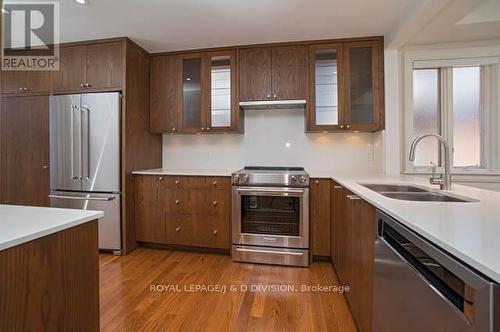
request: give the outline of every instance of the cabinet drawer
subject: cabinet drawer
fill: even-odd
[[[226,191],[218,190],[196,189],[172,189],[166,188],[164,194],[164,202],[167,214],[196,214],[217,215],[223,213],[228,207],[229,201]]]
[[[227,216],[199,215],[186,215],[166,214],[167,234],[167,240],[168,244],[188,246],[212,248],[229,249],[229,221]]]
[[[225,189],[230,190],[230,177],[212,177],[190,176],[165,176],[164,179],[164,184],[166,188],[191,189]]]

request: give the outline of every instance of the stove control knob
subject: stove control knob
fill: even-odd
[[[243,180],[244,183],[248,183],[249,181],[249,175],[244,175]]]
[[[290,178],[290,182],[293,184],[297,182],[297,177],[295,176],[291,176]]]
[[[236,174],[236,175],[233,176],[233,182],[237,184],[238,183],[240,182],[240,176]]]
[[[302,184],[306,184],[308,179],[307,177],[303,176],[301,176],[300,181]]]

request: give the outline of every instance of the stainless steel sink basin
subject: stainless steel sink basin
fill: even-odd
[[[428,202],[474,202],[476,200],[452,196],[438,191],[433,191],[420,187],[410,185],[388,184],[360,184],[363,186],[378,193],[387,197],[400,200]]]
[[[419,187],[407,185],[387,184],[361,184],[365,187],[371,190],[378,192],[428,192],[428,190]]]
[[[382,192],[381,194],[387,197],[401,200],[414,201],[437,202],[470,202],[470,200],[463,199],[443,194],[435,192],[403,192],[405,193],[399,192]]]

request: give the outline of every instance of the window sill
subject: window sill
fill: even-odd
[[[477,173],[452,173],[452,181],[460,183],[460,182],[469,183],[500,183],[500,173],[491,172]],[[402,172],[403,175],[424,176],[429,176],[433,175],[429,172]]]

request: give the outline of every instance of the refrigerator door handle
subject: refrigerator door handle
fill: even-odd
[[[87,180],[90,179],[90,150],[89,152],[90,146],[89,130],[90,122],[90,110],[87,106],[81,105],[80,108],[82,120],[81,123],[82,130],[81,128],[82,135],[81,133],[82,141],[81,139],[82,145],[82,155],[81,159],[82,167],[82,177]]]
[[[71,128],[70,132],[71,138],[71,178],[74,180],[82,178],[81,157],[82,153],[81,146],[81,116],[78,105],[71,105],[71,114],[70,118],[71,122]],[[79,132],[75,134],[75,126]],[[79,113],[75,118],[75,111]],[[75,142],[77,142],[77,147],[75,147]],[[74,139],[78,136],[78,140]],[[76,120],[79,123],[75,123]],[[79,161],[75,161],[76,158]]]
[[[111,201],[115,199],[115,196],[105,197],[84,197],[72,196],[54,195],[50,194],[52,195],[48,195],[49,198],[58,199],[78,200],[87,201]]]

